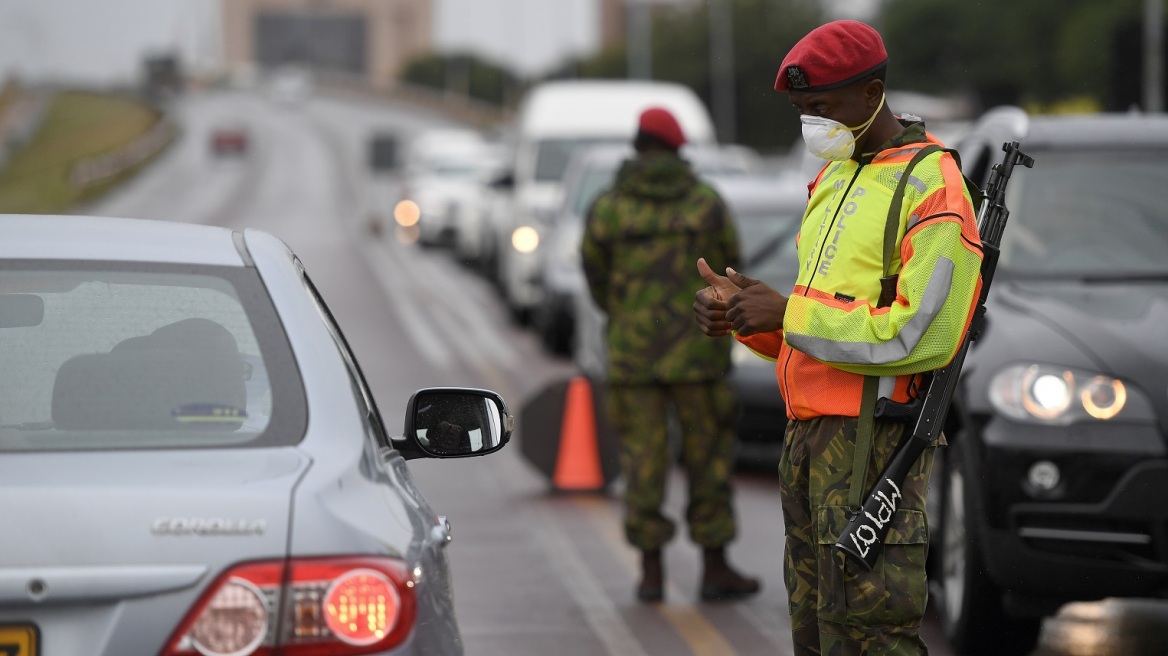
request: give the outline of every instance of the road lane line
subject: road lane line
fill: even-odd
[[[596,577],[592,574],[576,546],[562,527],[553,506],[541,502],[534,505],[532,515],[534,522],[531,530],[545,555],[549,560],[575,606],[580,609],[590,629],[603,644],[608,656],[649,656],[630,626],[624,621],[613,600],[608,597]],[[526,495],[530,492],[519,483],[531,474],[526,472],[500,476],[496,469],[482,468],[481,472],[493,479],[492,489],[508,490],[513,494]],[[505,466],[519,465],[519,458],[499,461]]]
[[[614,602],[608,597],[596,578],[590,571],[575,546],[558,524],[558,519],[548,506],[540,505],[537,512],[539,523],[537,533],[549,557],[554,561],[555,569],[565,583],[567,591],[575,603],[582,611],[589,626],[604,645],[607,653],[612,656],[649,656],[620,614]]]
[[[455,328],[449,334],[458,340],[465,348],[472,349],[476,358],[487,358],[496,364],[509,365],[518,359],[515,349],[503,337],[495,325],[495,318],[479,297],[471,294],[470,284],[449,274],[451,267],[462,268],[446,257],[448,253],[435,253],[433,257],[425,257],[423,253],[414,251],[411,264],[419,279],[427,281],[432,295],[447,300],[441,306],[454,319],[448,325]],[[486,290],[493,295],[491,302],[498,307],[499,302],[493,290]],[[478,348],[467,342],[478,342]]]
[[[420,353],[435,367],[446,368],[450,366],[452,360],[450,351],[425,322],[418,302],[412,299],[406,290],[408,277],[404,270],[395,270],[395,261],[380,249],[366,241],[357,241],[358,248],[374,272],[378,282],[390,300],[394,317],[403,324],[406,333],[414,343]]]
[[[679,603],[671,601],[655,604],[656,610],[674,629],[691,649],[695,656],[734,656],[738,653],[729,642],[705,617],[697,606],[688,601]],[[610,511],[599,498],[577,497],[571,500],[586,510],[590,521],[596,526],[605,543],[613,552],[617,560],[630,573],[630,580],[640,573],[635,551],[629,548],[617,523],[612,521]],[[687,594],[666,579],[666,599],[685,599]]]
[[[344,138],[335,127],[317,115],[310,115],[310,123],[323,141],[336,163],[337,190],[347,189],[348,193],[338,193],[339,204],[346,206],[350,234],[377,275],[378,281],[391,300],[407,333],[424,357],[436,367],[447,368],[453,363],[451,344],[469,358],[469,363],[486,381],[485,385],[497,390],[511,389],[501,371],[483,358],[490,357],[499,365],[507,365],[516,359],[514,350],[494,330],[489,321],[479,321],[486,313],[474,314],[470,303],[458,302],[451,304],[449,300],[465,295],[462,288],[454,284],[446,269],[437,265],[432,258],[423,258],[382,236],[370,236],[365,231],[365,203],[355,199],[366,199],[364,186],[358,184],[356,180],[367,180],[366,176],[355,168]],[[435,313],[433,308],[454,305],[466,323],[460,324],[445,313]],[[441,305],[432,302],[436,283],[449,291]],[[444,328],[445,340],[426,320],[426,313]],[[476,338],[483,340],[483,348],[473,349],[467,341]],[[420,294],[410,294],[409,289],[426,290]],[[425,266],[432,275],[422,271]]]

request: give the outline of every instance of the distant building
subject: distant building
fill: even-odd
[[[382,89],[392,87],[405,64],[414,57],[429,52],[432,46],[433,20],[433,0],[222,0],[224,60],[229,69],[237,70],[255,66],[266,68],[289,64],[300,64],[318,71],[343,74],[363,79],[372,87]]]
[[[601,48],[609,48],[624,44],[626,36],[627,11],[625,0],[600,0],[600,22]]]

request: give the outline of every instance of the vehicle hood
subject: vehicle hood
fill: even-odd
[[[249,559],[284,556],[287,548],[292,491],[310,462],[305,456],[290,448],[274,449],[9,453],[0,458],[0,523],[7,537],[0,555],[0,602],[28,601],[25,589],[31,576],[44,580],[50,595],[67,590],[74,600],[141,595],[186,587],[229,564]]]
[[[1168,283],[1128,282],[1093,283],[1007,280],[997,279],[990,293],[985,338],[974,346],[979,357],[1015,361],[1027,359],[1037,362],[1087,368],[1137,383],[1149,396],[1161,417],[1168,417],[1168,313]]]

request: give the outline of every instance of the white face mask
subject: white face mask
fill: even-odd
[[[802,127],[802,135],[809,153],[817,157],[833,161],[841,161],[849,159],[853,154],[856,141],[869,127],[884,104],[884,95],[878,108],[867,121],[860,126],[848,127],[837,121],[825,117],[804,115],[800,116]],[[854,130],[860,130],[859,134],[852,135]]]

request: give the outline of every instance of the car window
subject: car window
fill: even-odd
[[[624,160],[615,160],[604,166],[590,167],[583,172],[571,193],[570,206],[573,215],[580,217],[584,216],[596,198],[613,186],[617,172]],[[715,153],[701,152],[686,155],[690,161],[696,174],[700,176],[727,176],[744,175],[749,172],[749,168],[743,162],[728,155],[722,156]]]
[[[1168,273],[1164,252],[1168,252],[1168,215],[1164,211],[1168,181],[1168,162],[1161,153],[1044,151],[1032,153],[1040,164],[1031,169],[1016,167],[1007,191],[1007,206],[1011,208],[1010,221],[1003,235],[999,265],[1013,273],[1070,276],[1093,275],[1115,276]]]
[[[594,145],[628,143],[624,140],[607,138],[594,138],[592,139],[549,139],[538,141],[535,165],[535,180],[540,181],[558,181],[562,179],[573,154],[579,150]]]
[[[776,211],[758,211],[738,214],[735,218],[738,232],[743,264],[743,272],[751,277],[758,279],[783,293],[790,291],[798,272],[796,237],[801,221],[801,215]]]
[[[0,261],[0,302],[16,297],[35,300],[40,311],[0,322],[0,451],[143,448],[236,447],[296,443],[304,431],[303,390],[286,338],[256,271],[239,267],[85,264],[81,269],[50,262]]]
[[[581,177],[572,199],[572,215],[580,217],[585,216],[593,202],[603,193],[609,190],[615,182],[616,168],[593,168],[586,171]]]
[[[366,433],[380,446],[390,446],[390,441],[382,421],[373,396],[366,382],[360,367],[345,338],[323,298],[307,274],[299,260],[296,260],[296,265],[302,277],[303,282],[343,359],[348,372],[356,401],[365,426]]]

